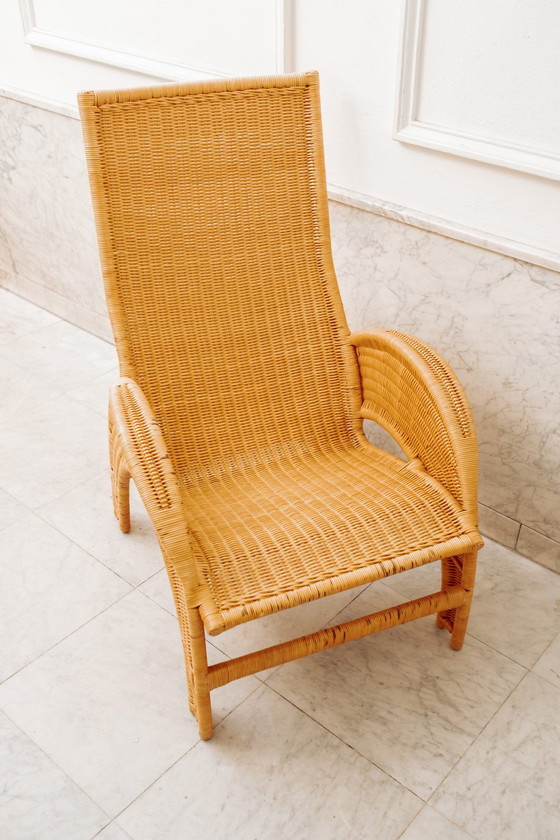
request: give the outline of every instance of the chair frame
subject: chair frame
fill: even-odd
[[[434,561],[441,561],[442,577],[441,590],[384,610],[209,666],[206,651],[205,630],[213,635],[227,628],[205,610],[208,599],[207,585],[197,570],[180,483],[162,432],[148,400],[134,376],[134,370],[114,288],[110,236],[105,213],[100,159],[97,147],[96,109],[102,104],[163,95],[179,96],[194,90],[205,92],[245,89],[272,84],[305,84],[317,86],[316,74],[277,78],[196,83],[133,91],[83,93],[79,99],[108,305],[123,375],[111,390],[109,406],[109,443],[114,511],[123,532],[130,530],[129,483],[132,478],[153,523],[165,561],[174,596],[183,643],[190,709],[197,719],[201,739],[213,736],[210,692],[230,681],[435,613],[438,627],[449,630],[451,647],[458,651],[463,645],[472,598],[478,549],[483,545],[478,533],[476,504],[477,446],[471,412],[460,384],[449,366],[423,342],[404,334],[379,330],[348,335],[347,352],[357,360],[358,384],[350,385],[359,391],[359,425],[365,419],[380,423],[397,440],[409,460],[406,469],[421,471],[458,505],[448,486],[458,487],[465,533],[432,548],[419,550],[398,559],[379,561],[350,574],[334,589],[327,580],[317,597],[384,578]],[[443,448],[435,428],[421,437],[414,430],[414,417],[401,399],[382,401],[370,373],[380,357],[390,364],[398,360],[400,375],[395,368],[393,385],[397,394],[409,387],[429,402],[446,431],[449,439]],[[325,265],[334,278],[329,246],[327,208],[321,137],[318,133],[315,138],[323,232]],[[314,101],[316,121],[320,123],[318,97]],[[279,602],[269,613],[292,605]]]

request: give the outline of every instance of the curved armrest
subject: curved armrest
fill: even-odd
[[[414,337],[394,331],[377,330],[352,334],[349,340],[356,347],[362,384],[362,396],[361,417],[379,423],[396,439],[408,458],[419,460],[427,473],[440,482],[476,521],[476,505],[478,470],[477,444],[472,414],[462,388],[453,371],[430,347]]]
[[[163,554],[185,585],[189,606],[196,606],[201,600],[196,598],[200,591],[195,559],[192,551],[183,502],[178,482],[163,435],[147,399],[139,385],[129,378],[123,377],[111,389],[109,403],[110,421],[113,439],[118,447],[127,469],[134,481],[155,529]]]

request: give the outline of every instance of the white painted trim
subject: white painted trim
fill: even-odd
[[[222,68],[211,68],[164,61],[146,56],[136,54],[110,46],[102,42],[88,41],[62,33],[51,32],[38,26],[34,7],[33,0],[20,0],[20,9],[25,35],[25,43],[42,48],[129,70],[148,76],[171,81],[184,81],[207,77],[225,78],[237,75]],[[275,0],[276,6],[276,46],[275,69],[278,74],[284,73],[291,54],[292,17],[291,12],[291,0]]]
[[[293,0],[276,0],[276,72],[279,74],[289,73],[293,71],[294,21]]]
[[[333,185],[329,185],[328,196],[333,201],[348,205],[406,224],[441,235],[560,273],[560,254],[540,249],[530,245],[494,235],[447,220],[394,204],[390,202]]]
[[[53,100],[38,94],[11,86],[3,84],[0,88],[0,97],[10,99],[72,118],[79,119],[79,112],[77,106],[71,106],[57,100]]]
[[[400,80],[398,89],[395,124],[393,138],[399,141],[469,158],[555,180],[560,180],[560,156],[543,149],[489,136],[475,135],[450,126],[443,126],[426,123],[417,118],[418,95],[421,82],[421,70],[423,51],[423,33],[426,5],[426,0],[406,0],[402,31],[400,58]]]

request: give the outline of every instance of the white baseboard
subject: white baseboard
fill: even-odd
[[[333,185],[329,185],[329,198],[333,201],[351,206],[406,224],[435,233],[491,251],[551,270],[560,272],[560,254],[539,249],[527,244],[521,243],[452,222],[366,195]]]

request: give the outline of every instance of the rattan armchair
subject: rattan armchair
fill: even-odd
[[[130,529],[128,487],[132,476],[155,527],[175,597],[185,655],[189,702],[204,740],[212,736],[210,692],[232,680],[432,613],[451,633],[451,647],[462,647],[471,601],[477,549],[482,545],[476,522],[477,449],[471,413],[457,379],[446,364],[423,342],[398,332],[376,331],[349,335],[331,260],[317,75],[312,73],[279,77],[201,82],[133,90],[82,93],[79,99],[107,299],[122,375],[111,391],[109,417],[114,509],[123,532]],[[208,667],[204,639],[246,622],[435,561],[442,561],[442,589],[402,605]],[[395,437],[409,460],[399,459],[371,445],[363,434],[363,418],[377,421]]]

